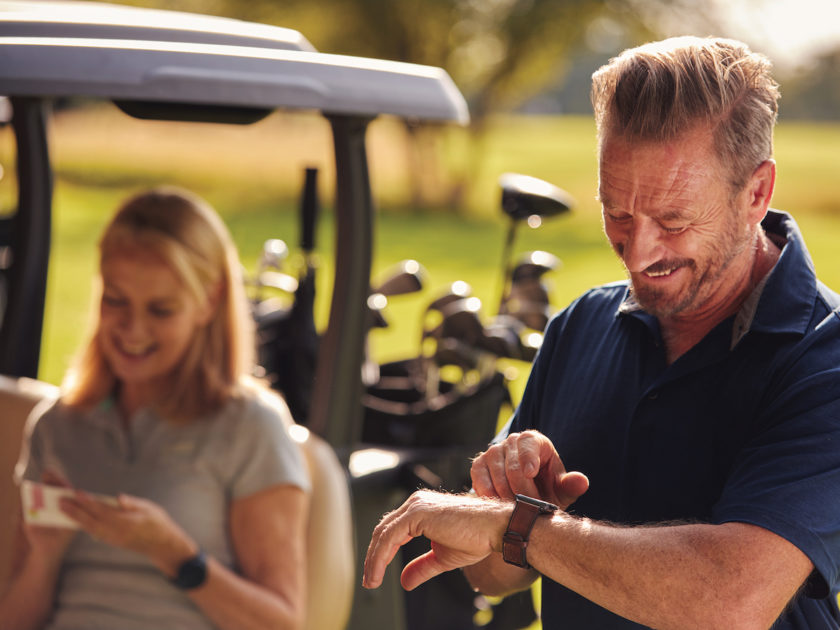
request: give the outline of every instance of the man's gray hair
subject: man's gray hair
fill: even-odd
[[[728,168],[734,190],[740,190],[758,165],[773,156],[773,128],[777,118],[779,90],[770,73],[771,63],[765,56],[753,52],[742,42],[718,38],[680,37],[651,43],[625,51],[594,73],[591,94],[599,136],[599,146],[607,134],[620,136],[628,140],[662,142],[672,140],[698,125],[707,125],[713,135],[715,149],[724,167]]]

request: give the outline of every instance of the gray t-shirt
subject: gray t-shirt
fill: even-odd
[[[91,412],[78,412],[56,403],[31,418],[28,455],[23,454],[23,478],[39,480],[43,470],[52,469],[80,490],[111,495],[122,493],[143,497],[158,503],[209,554],[226,567],[237,570],[227,524],[231,502],[277,484],[290,484],[309,491],[310,485],[302,455],[287,433],[288,424],[267,393],[248,393],[245,397],[229,401],[218,413],[183,426],[166,422],[150,410],[138,411],[126,432],[115,406],[108,400]],[[202,630],[215,628],[182,590],[175,588],[144,556],[100,543],[81,531],[73,540],[65,557],[56,595],[56,608],[46,630],[142,630],[157,629]]]

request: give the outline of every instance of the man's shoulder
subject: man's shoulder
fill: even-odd
[[[607,314],[614,315],[618,312],[619,307],[627,297],[628,287],[628,282],[624,280],[605,284],[591,288],[582,294],[567,307],[566,311],[591,315],[600,312]]]
[[[594,287],[586,291],[555,315],[549,326],[549,330],[557,334],[560,330],[582,332],[589,332],[609,326],[616,320],[621,305],[627,297],[628,281],[618,281]]]

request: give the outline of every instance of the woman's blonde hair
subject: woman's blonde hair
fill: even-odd
[[[110,258],[131,249],[152,253],[171,268],[197,303],[215,305],[210,322],[196,330],[194,338],[174,374],[165,381],[155,408],[166,417],[173,420],[190,420],[217,408],[237,392],[242,379],[250,374],[253,367],[254,342],[253,323],[248,311],[236,249],[222,220],[208,204],[192,193],[174,188],[157,188],[133,196],[122,205],[106,228],[100,241],[100,271]],[[92,335],[78,355],[64,382],[63,402],[71,406],[90,408],[115,392],[118,382],[103,353],[99,339],[99,310],[92,309]]]
[[[778,86],[770,74],[771,64],[767,58],[751,51],[744,43],[718,38],[679,37],[648,44],[625,51],[593,74],[591,97],[601,146],[607,134],[638,141],[664,142],[673,140],[698,125],[707,124],[713,136],[715,149],[722,165],[729,169],[732,188],[739,191],[757,167],[773,154],[773,129],[777,116]]]

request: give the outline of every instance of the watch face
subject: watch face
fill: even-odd
[[[183,589],[189,589],[196,588],[205,582],[207,571],[206,558],[203,552],[199,552],[195,557],[189,559],[182,564],[175,579],[172,581],[175,585]]]

